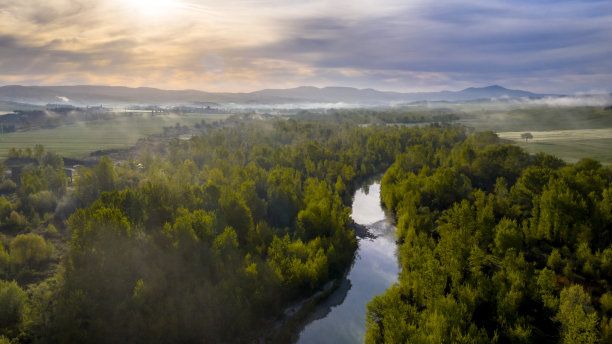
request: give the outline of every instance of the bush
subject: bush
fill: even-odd
[[[38,266],[43,262],[49,259],[53,253],[54,249],[53,245],[45,241],[41,236],[32,233],[28,234],[21,234],[12,240],[10,246],[10,251],[11,263],[17,265],[26,265],[30,267],[34,267]]]
[[[12,210],[12,206],[10,202],[4,197],[0,197],[0,220],[1,220],[9,216],[9,215]]]
[[[0,194],[10,194],[15,192],[17,188],[17,187],[16,183],[9,179],[6,179],[0,183]]]
[[[30,206],[31,205],[36,212],[40,214],[44,214],[50,212],[54,212],[57,205],[57,201],[55,197],[51,191],[45,190],[37,193],[29,195],[27,199]]]
[[[18,286],[16,282],[0,281],[0,336],[5,335],[9,337],[15,337],[24,319],[27,297],[25,292]]]
[[[27,224],[27,218],[21,214],[13,210],[8,217],[5,224],[5,228],[11,231],[17,231],[23,229]]]
[[[53,224],[49,224],[46,229],[45,232],[46,235],[50,237],[54,237],[59,236],[59,233],[55,226]]]
[[[612,312],[612,293],[610,292],[606,292],[608,293],[603,294],[600,299],[600,306],[602,311],[606,313],[608,313]]]
[[[9,255],[2,244],[0,242],[0,277],[2,277],[3,273],[7,271],[9,267]]]

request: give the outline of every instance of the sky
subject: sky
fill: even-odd
[[[245,92],[268,88],[288,88],[300,86],[343,86],[405,92],[451,90],[497,84],[510,88],[540,92],[574,94],[612,91],[612,1],[494,0],[332,0],[223,0],[215,1],[193,0],[0,0],[0,85],[114,85],[171,89],[194,89],[218,92]]]

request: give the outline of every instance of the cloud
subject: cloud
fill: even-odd
[[[612,4],[608,1],[490,1],[476,0],[454,1],[344,0],[330,1],[230,0],[218,3],[192,0],[57,0],[20,2],[0,0],[0,80],[13,82],[72,83],[97,83],[213,90],[241,91],[269,87],[289,87],[307,84],[318,86],[341,85],[410,91],[452,89],[475,85],[500,84],[509,87],[525,87],[533,91],[570,93],[596,88],[610,91],[609,76],[612,72],[612,47],[607,43],[612,35]]]
[[[584,96],[565,97],[559,98],[546,98],[539,100],[534,100],[533,104],[552,106],[568,106],[572,107],[577,106],[595,106],[599,107],[604,106],[608,106],[612,105],[612,96],[609,94],[598,94],[600,95]]]
[[[589,25],[580,20],[575,23],[551,20],[542,24],[539,18],[510,18],[506,16],[490,17],[484,16],[477,22],[472,17],[481,12],[478,8],[462,2],[462,10],[457,13],[470,13],[470,19],[444,21],[440,17],[433,20],[426,15],[421,17],[414,15],[415,9],[410,9],[388,17],[372,18],[346,22],[334,17],[310,18],[293,22],[290,34],[279,41],[266,46],[256,47],[255,56],[266,54],[278,56],[288,56],[294,60],[315,64],[320,67],[343,67],[430,72],[490,73],[496,71],[501,73],[528,72],[550,68],[583,67],[597,61],[602,63],[604,56],[612,51],[610,47],[603,44],[605,36],[612,33],[609,27],[603,32],[594,24]],[[432,12],[431,6],[424,6],[422,12]],[[454,12],[455,7],[444,10]],[[469,20],[471,25],[462,25]]]

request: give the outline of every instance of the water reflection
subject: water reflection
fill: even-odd
[[[380,203],[380,185],[378,182],[367,187],[361,188],[355,193],[352,208],[351,218],[358,224],[365,225],[370,225],[381,220],[385,220],[385,214]]]
[[[367,238],[359,239],[358,249],[354,264],[346,279],[336,291],[322,304],[317,309],[310,318],[310,322],[301,332],[297,343],[362,343],[365,335],[365,325],[366,305],[374,295],[381,294],[392,284],[397,280],[398,268],[394,238],[395,227],[386,219],[384,212],[380,205],[380,186],[379,182],[369,185],[369,190],[360,189],[355,193],[351,216],[356,223],[364,225],[373,236]]]

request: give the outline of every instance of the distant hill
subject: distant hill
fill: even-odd
[[[497,85],[492,86],[477,88],[471,87],[455,93],[454,95],[458,97],[457,101],[458,100],[484,99],[493,98],[539,98],[547,96],[551,96],[546,94],[536,94],[528,91],[507,89],[501,86]]]
[[[330,87],[320,88],[306,86],[288,89],[268,89],[247,93],[214,93],[195,90],[165,90],[145,87],[135,88],[116,86],[27,86],[11,85],[0,87],[0,101],[14,102],[41,105],[63,103],[80,106],[91,105],[120,106],[144,104],[169,105],[213,103],[226,104],[230,103],[247,104],[288,104],[311,103],[337,103],[341,102],[353,104],[385,105],[391,103],[396,103],[422,101],[462,101],[498,98],[541,98],[550,95],[533,93],[528,91],[507,89],[497,85],[478,88],[471,87],[460,91],[425,92],[413,93],[385,92],[372,89],[359,89],[347,87]]]
[[[294,101],[317,102],[338,102],[338,101],[359,103],[364,102],[403,102],[426,101],[462,101],[497,98],[539,98],[550,96],[549,94],[538,94],[526,91],[507,89],[497,85],[479,88],[470,87],[460,91],[422,92],[412,93],[384,92],[371,89],[358,89],[346,87],[327,87],[323,88],[309,87],[301,87],[289,89],[268,89],[249,93],[256,94],[262,97],[272,97],[290,99]]]

